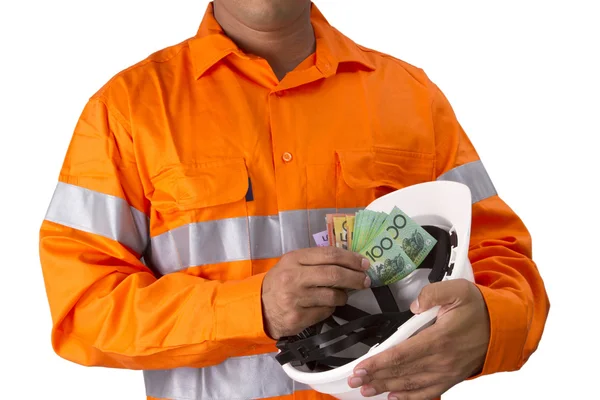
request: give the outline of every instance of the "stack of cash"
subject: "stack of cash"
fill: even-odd
[[[371,265],[367,273],[371,279],[373,287],[388,285],[404,278],[414,271],[423,261],[438,241],[398,208],[394,207],[391,213],[379,212],[366,210],[360,211],[355,214],[326,214],[327,231],[315,234],[314,238],[318,246],[333,246],[347,249],[362,254],[370,261]]]

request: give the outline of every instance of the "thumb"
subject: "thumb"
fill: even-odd
[[[447,281],[445,282],[439,282],[428,284],[424,287],[422,289],[416,300],[411,304],[410,309],[415,315],[426,311],[436,306],[441,306],[453,303],[458,300],[455,282],[451,281]]]

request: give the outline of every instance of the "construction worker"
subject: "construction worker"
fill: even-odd
[[[436,340],[415,338],[411,346],[386,351],[358,366],[348,383],[367,396],[390,392],[389,399],[434,399],[459,382],[492,373],[519,369],[538,346],[550,306],[543,281],[531,256],[531,237],[519,217],[503,202],[445,96],[421,69],[385,54],[359,46],[332,27],[310,0],[214,0],[208,7],[196,36],[156,53],[116,75],[88,100],[77,124],[40,235],[40,257],[52,318],[52,346],[59,356],[81,365],[143,370],[148,399],[323,399],[327,397],[289,379],[273,357],[277,338],[294,334],[326,317],[347,299],[345,289],[369,288],[368,262],[348,250],[316,247],[311,236],[325,229],[325,213],[358,210],[387,192],[431,180],[456,180],[469,186],[474,198],[470,253],[476,284],[460,281],[433,284],[426,287],[411,309],[417,313],[440,304],[440,335]]]

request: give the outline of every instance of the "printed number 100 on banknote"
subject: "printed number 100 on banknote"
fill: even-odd
[[[372,282],[372,287],[376,287],[390,284],[402,279],[409,275],[416,267],[403,250],[401,245],[397,241],[393,239],[388,229],[382,232],[363,249],[359,252],[371,261],[371,267],[366,271]]]

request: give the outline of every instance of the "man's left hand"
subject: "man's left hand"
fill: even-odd
[[[485,302],[478,288],[467,280],[461,279],[430,284],[423,288],[418,298],[411,306],[411,311],[416,314],[423,312],[437,305],[441,306],[435,323],[421,332],[396,346],[366,360],[357,365],[347,383],[354,388],[361,387],[362,396],[369,397],[382,393],[389,392],[388,400],[430,400],[436,398],[458,383],[480,372],[485,361],[490,335],[489,316]]]

